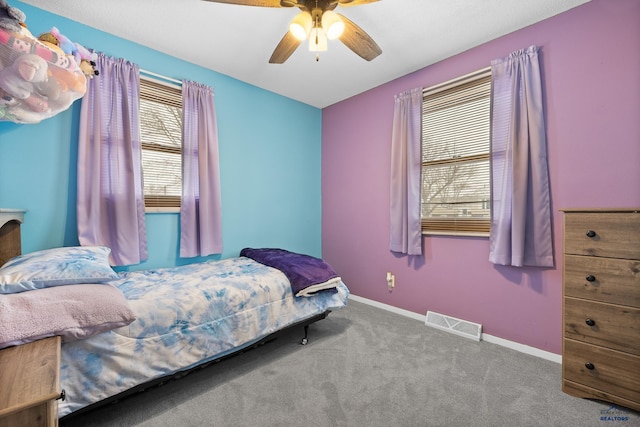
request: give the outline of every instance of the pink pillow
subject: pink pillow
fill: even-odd
[[[12,294],[0,295],[0,348],[21,344],[56,335],[60,335],[65,342],[87,338],[96,334],[130,324],[136,317],[122,292],[112,285],[98,284],[75,284],[41,289]]]

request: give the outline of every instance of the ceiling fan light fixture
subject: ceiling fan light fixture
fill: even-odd
[[[312,20],[311,15],[307,12],[303,11],[296,15],[290,24],[289,29],[292,35],[297,39],[302,41],[306,39],[312,26]]]
[[[309,37],[309,50],[312,52],[320,52],[327,51],[327,36],[323,28],[319,27],[315,27],[311,29]]]
[[[344,31],[345,27],[344,23],[337,13],[330,11],[325,11],[322,16],[322,27],[325,31],[328,39],[332,40],[336,39],[340,37]]]

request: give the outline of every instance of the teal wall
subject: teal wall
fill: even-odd
[[[321,110],[142,46],[14,0],[11,5],[20,8],[27,16],[27,24],[33,34],[39,34],[55,26],[70,39],[114,57],[126,58],[144,69],[174,78],[198,81],[214,88],[219,140],[223,215],[223,253],[213,258],[236,256],[243,247],[280,247],[317,256],[321,256]],[[0,121],[0,207],[28,209],[22,231],[23,252],[79,244],[75,225],[77,140],[80,105],[80,99],[70,109],[40,123],[22,125]],[[199,259],[180,259],[178,255],[179,214],[152,213],[146,215],[149,261],[131,268],[150,268],[188,263]]]

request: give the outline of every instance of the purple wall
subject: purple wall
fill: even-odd
[[[557,354],[561,354],[562,316],[562,215],[558,209],[584,207],[640,207],[640,0],[594,0],[586,4],[539,23],[490,42],[334,105],[323,110],[322,192],[323,198],[323,256],[339,273],[355,295],[425,315],[430,310],[481,323],[485,333]],[[491,60],[534,44],[541,48],[552,199],[556,269],[512,268],[495,266],[488,262],[488,238],[424,236],[423,241],[424,257],[396,256],[389,251],[389,190],[390,148],[394,95],[414,87],[427,87],[488,66]],[[396,274],[396,288],[389,294],[385,280],[386,270]]]

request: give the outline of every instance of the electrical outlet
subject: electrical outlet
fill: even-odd
[[[390,272],[387,272],[386,279],[389,292],[391,292],[395,286],[395,275]]]

